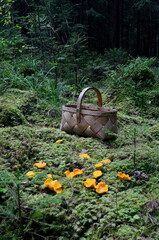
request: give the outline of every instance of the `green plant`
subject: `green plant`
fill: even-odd
[[[108,62],[108,63],[114,67],[116,67],[121,64],[126,64],[130,58],[129,54],[124,49],[118,48],[115,48],[111,49],[106,49],[104,52],[104,56]]]
[[[153,87],[156,81],[155,80],[155,75],[153,71],[152,71],[150,67],[152,66],[155,61],[155,58],[144,58],[138,57],[138,58],[131,60],[127,67],[125,68],[124,69],[125,78],[127,77],[132,80],[135,84],[135,89],[140,91],[144,90],[148,87],[149,88]]]
[[[22,188],[21,190],[21,185],[22,181],[23,181],[18,172],[17,172],[15,176],[13,173],[9,173],[6,169],[1,172],[0,183],[0,193],[2,197],[1,214],[1,224],[0,233],[2,237],[5,232],[5,239],[7,239],[7,236],[11,234],[11,231],[14,237],[17,236],[17,239],[24,239],[24,228],[22,204],[21,194]],[[18,229],[15,234],[14,232],[14,228]]]
[[[48,205],[56,206],[61,204],[61,200],[55,197],[51,196],[44,198],[42,194],[34,197],[34,192],[30,186],[34,185],[35,188],[42,183],[42,180],[46,174],[46,172],[39,173],[33,180],[27,180],[26,174],[19,174],[21,172],[11,173],[6,170],[2,170],[0,177],[0,194],[2,199],[2,203],[0,209],[0,215],[1,221],[0,234],[1,238],[4,235],[3,239],[28,239],[31,235],[35,240],[37,235],[38,236],[43,239],[45,239],[45,231],[50,231],[52,228],[57,235],[63,226],[58,224],[52,214],[50,216],[50,220],[48,220],[49,213],[46,214],[44,210],[47,209]],[[31,195],[31,199],[35,201],[29,200]],[[47,219],[45,219],[45,215],[47,215]],[[19,230],[15,231],[15,228]]]
[[[140,116],[145,114],[152,103],[150,99],[150,88],[152,90],[151,91],[155,91],[156,87],[158,90],[158,85],[156,81],[155,73],[153,72],[153,68],[151,67],[155,61],[155,59],[153,58],[142,58],[138,57],[138,58],[132,60],[126,65],[121,65],[117,70],[113,70],[109,71],[108,76],[108,81],[110,81],[110,87],[111,89],[109,94],[111,99],[113,99],[113,102],[117,102],[118,103],[118,107],[120,107],[120,102],[123,108],[124,104],[128,110],[128,108],[132,109],[127,105],[129,104],[134,107],[133,108],[137,107],[139,112],[140,112]]]

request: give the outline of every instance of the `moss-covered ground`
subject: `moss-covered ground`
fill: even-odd
[[[46,105],[42,101],[40,102],[32,92],[12,89],[0,97],[0,163],[1,173],[0,177],[1,215],[0,237],[5,240],[14,239],[14,240],[23,239],[68,240],[146,240],[159,240],[159,128],[158,119],[150,116],[148,118],[141,116],[131,109],[124,111],[120,109],[118,113],[118,125],[119,131],[115,140],[103,141],[97,139],[80,137],[60,131],[60,117],[51,119],[47,115]],[[102,170],[103,174],[97,181],[108,183],[108,192],[99,195],[93,188],[89,189],[83,186],[82,182],[89,178],[93,178],[93,172],[96,170],[94,165],[102,160],[107,158],[112,161],[104,165]],[[47,174],[52,174],[53,180],[58,180],[62,185],[62,192],[58,194],[42,186],[47,177]],[[67,177],[63,174],[67,170],[71,171],[76,168],[82,169],[84,174],[71,178]],[[117,176],[118,171],[131,175],[131,181],[120,180]],[[40,161],[47,163],[47,166],[43,169],[36,168],[33,164]],[[80,158],[79,154],[84,150],[91,158]],[[28,178],[25,174],[29,171],[34,171],[36,175],[32,178]],[[60,139],[64,141],[60,143],[55,142]]]

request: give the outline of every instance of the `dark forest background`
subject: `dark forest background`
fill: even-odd
[[[12,30],[16,27],[20,27],[23,34],[33,39],[38,37],[42,48],[46,48],[51,43],[51,39],[55,37],[57,41],[63,44],[66,44],[74,32],[84,34],[89,48],[97,51],[103,53],[105,49],[114,48],[120,48],[124,49],[134,56],[141,55],[149,57],[152,56],[158,56],[159,52],[158,46],[159,44],[159,2],[156,0],[97,0],[99,1],[91,0],[37,0],[33,1],[29,0],[5,0],[1,2],[1,21],[3,29],[7,28]]]
[[[159,2],[155,0],[100,0],[96,1],[92,0],[6,0],[1,0],[0,5],[0,49],[1,63],[0,78],[1,76],[0,90],[2,93],[11,87],[36,91],[42,97],[53,100],[56,104],[60,97],[64,97],[73,90],[81,89],[85,86],[91,85],[95,85],[102,81],[107,88],[110,82],[114,84],[116,80],[123,79],[120,82],[124,83],[130,79],[131,85],[136,89],[136,84],[143,85],[138,88],[143,90],[143,86],[147,86],[151,87],[156,82],[151,66],[155,72],[156,78],[158,78],[159,30]]]

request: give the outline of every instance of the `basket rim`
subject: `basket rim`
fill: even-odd
[[[101,107],[90,106],[82,105],[81,108],[81,114],[99,115],[100,115],[116,114],[117,112],[117,110],[115,109],[113,109]],[[74,113],[76,113],[77,105],[69,104],[64,105],[62,106],[62,110]]]

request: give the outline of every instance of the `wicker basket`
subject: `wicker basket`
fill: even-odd
[[[83,90],[80,94],[77,101],[77,105],[64,105],[62,109],[62,118],[61,125],[60,129],[68,133],[86,137],[92,137],[99,138],[103,140],[108,139],[114,138],[114,134],[111,134],[110,131],[113,133],[117,133],[117,110],[115,109],[111,109],[103,108],[102,105],[102,98],[100,92],[96,88],[90,87],[88,87],[84,89]],[[82,105],[82,101],[85,94],[88,90],[93,90],[96,92],[98,99],[98,105],[97,107],[93,106],[86,106]]]

